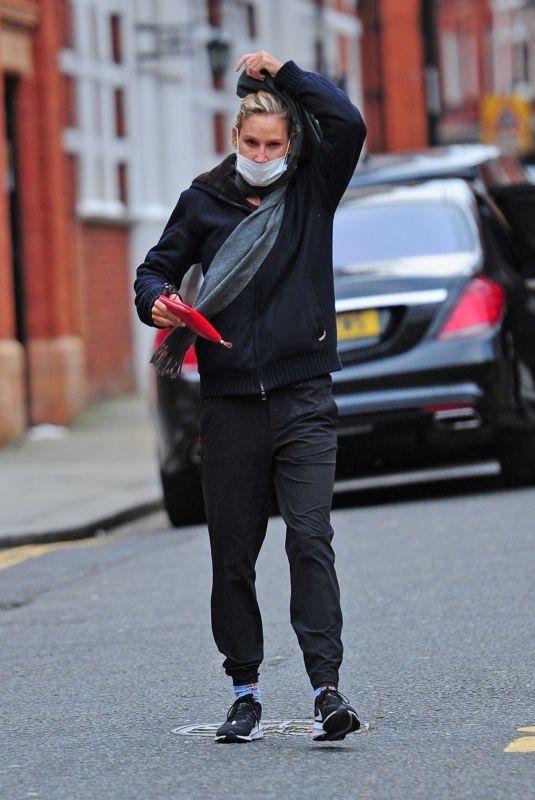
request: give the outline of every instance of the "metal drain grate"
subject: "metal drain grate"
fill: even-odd
[[[264,730],[264,735],[269,736],[277,735],[280,736],[312,736],[312,722],[309,720],[300,720],[266,721],[262,720],[262,726]],[[219,725],[207,724],[202,725],[190,725],[182,726],[172,729],[171,733],[177,735],[214,738]],[[364,732],[370,729],[368,723],[362,723],[358,733]]]

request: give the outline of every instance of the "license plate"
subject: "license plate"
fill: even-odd
[[[368,310],[346,312],[337,314],[337,336],[339,341],[345,341],[354,339],[376,337],[381,333],[379,313],[376,309],[366,309]]]

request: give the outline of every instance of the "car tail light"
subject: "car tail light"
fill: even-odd
[[[182,368],[182,373],[196,373],[198,370],[198,364],[195,349],[193,345],[191,345],[186,352],[184,358]],[[158,329],[156,333],[154,344],[154,349],[156,350],[173,330],[173,328]]]
[[[487,277],[480,276],[475,278],[467,285],[445,324],[437,336],[438,340],[446,340],[476,336],[496,326],[503,316],[505,304],[505,295],[501,286]]]
[[[158,348],[172,331],[174,329],[170,328],[162,328],[158,329],[155,336],[154,347],[155,351]]]
[[[186,352],[184,358],[182,368],[182,373],[196,373],[198,370],[198,365],[196,353],[195,349],[193,345],[191,345]]]

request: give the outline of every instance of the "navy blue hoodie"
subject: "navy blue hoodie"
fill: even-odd
[[[275,244],[253,279],[233,302],[211,320],[224,339],[234,343],[231,351],[200,337],[196,342],[202,397],[253,394],[290,384],[340,369],[337,351],[332,260],[332,223],[335,210],[355,169],[366,135],[366,128],[360,113],[350,102],[346,94],[321,75],[303,71],[290,60],[276,74],[275,83],[316,118],[321,130],[321,141],[312,157],[300,162],[286,189],[285,209],[280,231]],[[196,178],[189,189],[182,193],[157,245],[149,251],[144,262],[138,269],[135,283],[136,305],[140,319],[151,326],[152,305],[166,282],[178,286],[191,264],[200,263],[205,274],[220,246],[239,223],[253,210],[235,185],[235,155],[230,155],[214,169]]]

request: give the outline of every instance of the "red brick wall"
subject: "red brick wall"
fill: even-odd
[[[361,0],[358,9],[363,25],[362,49],[365,114],[369,129],[367,143],[370,152],[415,149],[426,146],[428,142],[428,130],[424,78],[424,61],[420,14],[421,0]]]
[[[89,400],[134,390],[131,321],[131,281],[128,272],[129,255],[127,226],[80,223],[75,216],[74,165],[63,149],[64,128],[75,122],[74,87],[58,69],[58,52],[68,41],[71,33],[65,0],[20,1],[21,25],[29,37],[32,57],[30,67],[19,72],[16,100],[16,124],[18,160],[18,199],[23,222],[21,229],[21,263],[24,277],[27,336],[25,347],[14,341],[14,305],[8,201],[4,184],[0,181],[0,384],[0,444],[23,433],[22,413],[26,409],[24,365],[28,364],[30,423],[51,422],[69,425]],[[6,161],[2,92],[3,86],[0,79],[0,176],[5,173]],[[18,2],[0,3],[0,25],[8,11],[10,19]]]
[[[362,63],[364,112],[368,129],[366,146],[371,153],[388,151],[388,138],[385,126],[385,92],[383,72],[383,51],[381,29],[381,0],[363,0],[358,7],[363,28],[361,40],[361,55]]]
[[[133,390],[132,313],[131,282],[128,269],[129,251],[129,232],[127,227],[84,223],[79,230],[80,256],[83,266],[81,281],[82,334],[85,345],[89,395],[91,399],[121,394]]]
[[[34,74],[21,81],[18,118],[19,126],[20,175],[22,212],[25,221],[23,254],[25,267],[29,316],[28,321],[30,338],[53,337],[77,334],[77,309],[72,305],[73,283],[72,210],[69,206],[66,188],[68,181],[67,161],[63,150],[64,106],[63,80],[58,70],[58,52],[61,45],[61,31],[57,15],[58,7],[57,0],[40,0],[41,11],[39,24],[34,41]]]

